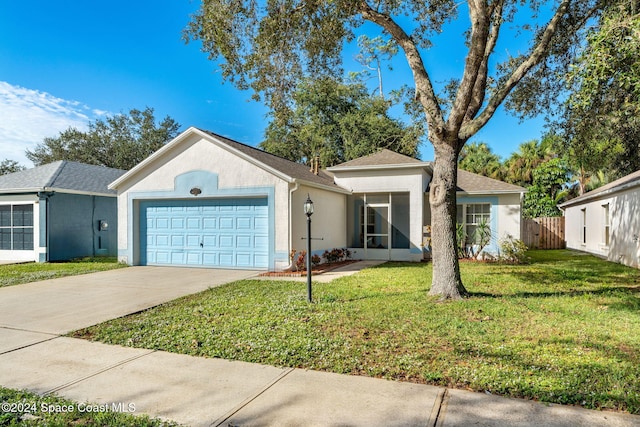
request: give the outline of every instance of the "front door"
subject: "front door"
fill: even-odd
[[[382,259],[386,260],[390,259],[390,237],[389,232],[390,228],[389,207],[389,203],[366,204],[366,212],[364,220],[364,234],[365,252],[368,259]]]

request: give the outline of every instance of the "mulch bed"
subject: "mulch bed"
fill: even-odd
[[[357,260],[346,260],[340,262],[320,264],[311,270],[313,275],[321,274],[335,269],[343,266],[358,262]],[[259,276],[270,277],[305,277],[307,274],[306,269],[301,271],[284,271],[266,272],[259,274]]]

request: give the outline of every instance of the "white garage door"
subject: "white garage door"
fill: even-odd
[[[266,198],[236,198],[232,199],[172,200],[145,201],[140,203],[141,257],[141,265],[168,265],[263,269],[268,268],[268,211]]]

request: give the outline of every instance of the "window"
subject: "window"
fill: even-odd
[[[586,233],[586,227],[587,221],[586,208],[582,208],[584,209],[581,209],[582,221],[582,245],[586,245],[587,234]]]
[[[33,229],[33,205],[0,205],[0,250],[34,250]]]
[[[481,204],[473,204],[457,205],[457,221],[459,224],[463,224],[465,231],[465,244],[480,244],[483,234],[477,230],[484,231],[484,235],[490,237],[491,235],[491,204],[487,203]]]
[[[610,218],[609,205],[608,203],[604,205],[602,205],[603,209],[604,228],[603,233],[603,241],[605,246],[609,246],[610,242]]]

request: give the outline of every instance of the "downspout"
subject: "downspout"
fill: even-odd
[[[288,258],[293,248],[293,235],[292,230],[293,224],[292,209],[293,211],[292,204],[292,196],[294,192],[298,190],[299,186],[298,182],[294,181],[294,187],[289,190],[289,233]],[[294,261],[293,259],[289,259],[289,263],[285,269],[286,270],[293,270]]]
[[[41,200],[45,200],[45,221],[44,225],[45,229],[45,241],[46,249],[45,258],[45,262],[50,262],[50,204],[49,199],[53,196],[54,192],[47,191],[46,187],[37,193],[37,197]],[[41,229],[43,224],[40,224],[39,228]],[[40,236],[38,236],[38,242],[40,242]],[[40,247],[39,243],[38,244],[38,248]],[[38,258],[39,256],[39,250],[38,252]]]

